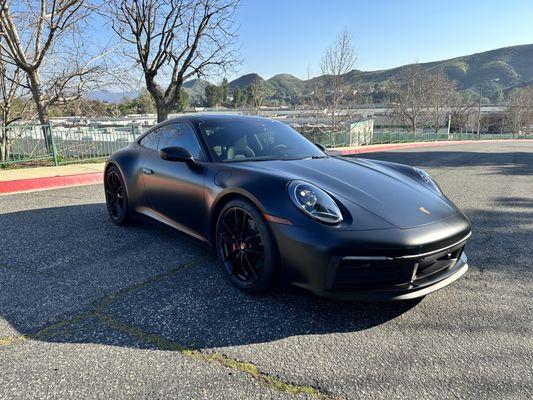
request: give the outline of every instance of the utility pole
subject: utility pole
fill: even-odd
[[[478,140],[480,139],[480,135],[481,113],[482,95],[482,91],[483,83],[480,84],[479,93],[479,98],[478,113],[477,132],[477,138]]]

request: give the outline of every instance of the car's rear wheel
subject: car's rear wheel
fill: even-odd
[[[256,293],[264,292],[271,286],[274,269],[274,252],[273,241],[267,225],[259,211],[251,204],[242,200],[234,200],[225,205],[219,214],[216,229],[216,240],[217,252],[225,267],[232,283],[239,288],[247,292]]]
[[[130,220],[129,208],[127,194],[124,182],[120,173],[120,172],[116,166],[111,166],[107,171],[105,177],[104,184],[107,209],[110,217],[113,222],[118,225],[126,225]]]

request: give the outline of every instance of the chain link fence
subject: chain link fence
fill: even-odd
[[[125,146],[144,132],[148,127],[133,126],[96,128],[88,127],[54,127],[50,125],[13,125],[0,129],[0,167],[4,168],[12,166],[55,165],[103,160],[117,150]],[[420,132],[397,131],[351,132],[303,131],[299,132],[312,142],[321,144],[328,148],[332,148],[352,146],[363,146],[377,144],[444,141],[478,140],[478,136],[474,133]],[[481,134],[479,139],[484,140],[513,139],[533,139],[533,134]]]
[[[7,167],[14,165],[57,165],[70,163],[89,162],[104,159],[117,150],[125,146],[145,131],[146,128],[135,126],[98,128],[86,127],[54,127],[50,125],[12,125],[1,129],[0,136],[0,167]]]
[[[375,145],[378,144],[391,144],[421,142],[454,141],[488,140],[521,139],[533,139],[533,134],[482,134],[478,137],[476,133],[464,133],[418,132],[414,133],[405,131],[382,131],[380,132],[374,132],[370,134],[362,133],[336,132],[303,132],[302,134],[309,140],[315,143],[320,143],[329,148]]]

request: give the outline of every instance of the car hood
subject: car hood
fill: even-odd
[[[320,159],[286,160],[236,163],[233,165],[267,173],[286,176],[288,180],[297,179],[307,181],[327,191],[339,201],[350,201],[378,216],[399,228],[409,228],[436,222],[446,218],[457,212],[455,206],[445,197],[432,190],[416,178],[375,160],[357,159],[349,159],[329,157]]]

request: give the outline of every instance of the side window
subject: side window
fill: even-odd
[[[141,139],[140,144],[140,145],[149,149],[156,150],[158,149],[158,144],[160,136],[160,133],[161,129],[156,129]]]
[[[193,130],[187,123],[173,123],[162,128],[161,137],[158,146],[158,151],[166,147],[173,147],[178,146],[187,149],[192,154],[195,159],[203,160],[201,147]]]

